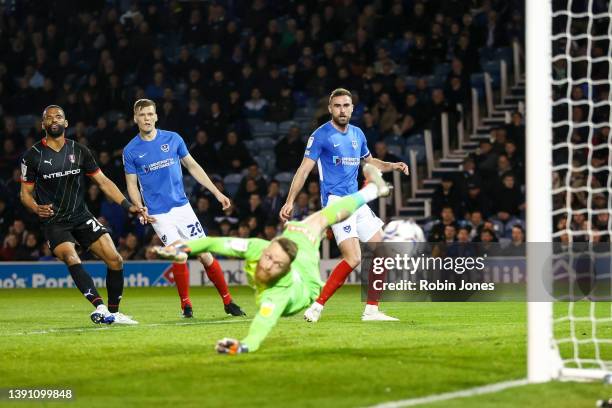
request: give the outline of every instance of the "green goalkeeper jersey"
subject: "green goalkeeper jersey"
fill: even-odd
[[[236,238],[202,238],[187,242],[192,254],[207,252],[227,256],[245,259],[244,269],[249,283],[256,291],[256,303],[258,311],[250,327],[248,335],[242,341],[251,352],[258,349],[261,343],[275,325],[280,316],[290,316],[311,305],[319,294],[323,283],[320,278],[319,267],[319,237],[313,234],[307,225],[299,222],[290,222],[282,235],[296,243],[298,247],[298,253],[291,265],[291,270],[271,287],[256,284],[254,277],[257,263],[261,256],[263,249],[269,245],[271,241],[255,238],[248,239]]]

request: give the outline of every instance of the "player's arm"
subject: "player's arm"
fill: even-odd
[[[135,205],[139,207],[144,207],[141,196],[140,191],[138,187],[138,179],[136,174],[125,173],[126,183],[127,188],[128,196],[131,201]]]
[[[141,208],[141,223],[155,223],[156,219],[148,214],[148,209],[144,204],[141,197],[140,191],[138,187],[138,179],[136,174],[126,173],[125,172],[127,190],[128,194],[128,199],[137,207]]]
[[[181,162],[189,172],[200,184],[213,193],[216,198],[222,205],[222,209],[226,209],[230,207],[231,203],[228,197],[223,194],[214,184],[207,174],[203,169],[195,160],[190,154],[188,154],[182,158]]]
[[[395,162],[395,163],[383,161],[374,157],[371,154],[363,158],[364,162],[371,164],[378,168],[381,172],[399,171],[403,172],[405,175],[409,175],[409,168],[407,164],[403,162]]]
[[[250,326],[248,334],[243,340],[239,341],[227,338],[218,341],[216,347],[217,352],[224,354],[234,354],[257,351],[263,341],[268,335],[277,323],[288,303],[290,299],[288,291],[277,288],[270,288],[263,292],[259,309]]]
[[[39,205],[36,201],[34,197],[34,183],[22,181],[21,186],[20,195],[20,199],[23,205],[32,212],[36,214],[42,218],[47,218],[53,216],[54,212],[51,204],[43,205]]]
[[[123,194],[119,189],[114,182],[104,175],[104,174],[101,170],[89,175],[92,179],[99,187],[102,192],[112,201],[120,205],[125,209],[131,213],[141,213],[145,210],[142,206],[138,206],[131,203]]]
[[[293,211],[293,204],[298,194],[302,189],[308,176],[314,167],[315,161],[308,157],[304,157],[292,180],[290,188],[287,197],[286,202],[281,209],[280,214],[281,220],[286,221],[290,219]]]

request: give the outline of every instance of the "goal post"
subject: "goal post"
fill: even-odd
[[[553,242],[554,238],[565,240],[568,260],[566,274],[570,282],[570,300],[572,278],[581,278],[580,273],[571,269],[576,256],[574,244],[580,242],[587,244],[597,242],[602,235],[611,238],[612,224],[609,220],[604,225],[592,226],[593,220],[600,214],[612,221],[612,140],[604,128],[609,128],[612,121],[612,102],[610,90],[612,83],[612,62],[609,58],[612,47],[612,1],[541,0],[526,2],[526,209],[527,237],[528,330],[527,370],[529,382],[536,383],[557,379],[582,380],[600,380],[612,374],[612,306],[609,301],[612,286],[608,289],[603,303],[591,292],[578,301],[553,301]],[[600,277],[606,282],[612,281],[609,249],[606,255],[609,268],[598,268],[596,256],[591,270],[596,285]],[[553,217],[566,220],[556,233],[553,229]],[[595,203],[595,195],[607,196],[607,206]],[[583,216],[580,226],[573,225],[575,213]],[[553,173],[558,181],[553,185]],[[553,202],[553,196],[562,198]],[[600,181],[592,182],[598,175]]]
[[[539,256],[540,245],[552,244],[552,69],[551,59],[552,13],[552,4],[550,0],[526,1],[526,204],[526,226],[527,242],[539,245],[527,245],[527,270],[528,300],[540,300],[537,295],[545,292],[543,273],[551,268],[545,263],[552,258],[545,256]],[[553,302],[537,301],[529,301],[528,306],[528,380],[533,383],[549,381],[555,376],[554,368],[555,352],[553,340]]]

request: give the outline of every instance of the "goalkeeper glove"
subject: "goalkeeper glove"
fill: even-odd
[[[233,355],[243,353],[247,353],[249,348],[245,345],[240,343],[238,340],[229,338],[223,338],[217,342],[215,350],[220,354],[226,354]]]

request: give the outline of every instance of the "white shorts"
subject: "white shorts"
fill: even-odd
[[[206,236],[203,228],[189,203],[179,207],[174,207],[168,213],[152,215],[157,221],[151,225],[164,245],[166,246],[180,240],[190,240]]]
[[[347,219],[339,223],[332,225],[332,228],[337,244],[339,244],[348,238],[357,238],[362,242],[367,242],[381,229],[384,224],[382,220],[376,216],[366,203],[364,204],[354,213]],[[330,195],[328,198],[328,205],[332,202],[341,198],[343,198],[338,196]]]

